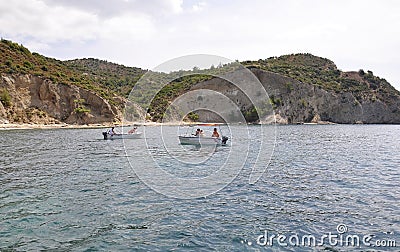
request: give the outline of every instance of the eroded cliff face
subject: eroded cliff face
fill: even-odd
[[[0,89],[6,89],[11,99],[11,105],[7,106],[0,103],[0,118],[4,121],[8,120],[11,123],[40,123],[47,124],[54,123],[83,124],[110,123],[121,119],[121,113],[117,107],[110,105],[108,101],[104,99],[92,92],[72,85],[58,84],[53,83],[51,80],[29,74],[23,75],[13,75],[1,74]]]
[[[362,93],[327,91],[317,86],[305,83],[277,74],[253,68],[251,70],[260,81],[265,88],[273,105],[275,114],[276,122],[282,124],[308,123],[310,122],[321,123],[326,122],[350,124],[357,123],[364,123],[368,124],[379,123],[389,123],[396,124],[400,123],[400,94],[387,94],[377,93],[372,90]],[[216,78],[193,85],[192,90],[205,88],[214,90],[222,93],[231,99],[242,111],[246,111],[252,108],[250,101],[244,94],[233,85],[224,80]],[[215,119],[213,113],[202,111],[199,114],[199,121],[211,121]],[[261,122],[270,122],[272,118],[261,118]]]
[[[274,104],[275,111],[278,120],[282,123],[315,122],[324,121],[338,123],[364,123],[368,124],[379,123],[400,123],[400,96],[394,94],[378,93],[372,89],[367,92],[338,92],[325,90],[317,86],[297,81],[277,74],[264,71],[257,69],[252,69],[253,72],[265,87],[270,97]]]

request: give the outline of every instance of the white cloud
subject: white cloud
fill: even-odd
[[[15,0],[5,4],[0,4],[0,31],[2,35],[7,38],[12,38],[27,45],[33,45],[35,49],[45,49],[51,47],[52,44],[63,43],[82,43],[99,39],[104,39],[112,41],[128,39],[133,40],[142,40],[154,33],[151,17],[140,13],[133,15],[127,14],[115,16],[101,17],[93,13],[84,11],[84,9],[75,8],[65,5],[55,6],[49,5],[42,1],[36,0],[30,0],[28,6],[24,0]]]
[[[179,13],[183,10],[182,9],[183,0],[171,0],[166,2],[169,3],[172,8],[173,13]]]
[[[156,16],[176,14],[181,12],[182,8],[183,0],[145,0],[147,1],[139,0],[68,0],[41,0],[53,7],[58,6],[62,6],[66,8],[72,8],[82,10],[82,11],[94,13],[102,18],[105,17],[110,17],[117,16],[122,14],[131,13],[140,13],[146,15]]]
[[[149,17],[145,16],[137,16],[126,15],[122,16],[114,17],[104,20],[101,25],[101,31],[99,35],[98,33],[99,38],[114,41],[119,41],[124,40],[127,42],[142,40],[146,40],[152,37],[152,35],[155,35],[155,28],[152,22]]]
[[[199,11],[201,11],[206,7],[207,3],[202,1],[201,1],[197,3],[192,6],[192,10],[196,12]]]
[[[96,26],[98,21],[95,15],[85,12],[73,9],[68,9],[61,7],[50,8],[41,1],[35,0],[30,1],[28,6],[24,0],[14,0],[0,6],[0,31],[2,35],[13,37],[22,38],[27,37],[37,41],[45,41],[49,43],[55,42],[61,40],[81,41],[95,38],[96,29],[89,29]]]

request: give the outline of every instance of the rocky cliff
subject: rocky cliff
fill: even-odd
[[[347,123],[366,123],[370,124],[377,123],[400,123],[400,96],[398,92],[391,94],[370,90],[367,92],[338,91],[326,90],[321,87],[305,83],[274,73],[263,71],[259,69],[252,69],[253,73],[257,76],[266,89],[274,106],[277,122],[286,124],[287,123],[320,122]]]
[[[121,113],[117,107],[110,105],[108,101],[92,92],[79,87],[71,85],[54,83],[49,79],[29,74],[1,74],[0,91],[6,92],[9,97],[8,105],[6,106],[0,102],[0,120],[15,123],[37,123],[48,124],[64,122],[71,124],[111,123],[117,118],[121,118]]]
[[[85,59],[73,61],[62,61],[46,57],[36,53],[32,53],[25,47],[16,43],[2,39],[0,45],[0,123],[17,123],[50,124],[57,123],[80,124],[108,123],[117,122],[122,119],[122,110],[125,100],[121,92],[129,90],[144,71],[137,68],[131,68],[95,59]]]
[[[379,85],[375,88],[370,88],[373,84],[363,78],[362,74],[357,72],[342,73],[343,76],[350,79],[357,79],[361,83],[354,83],[357,85],[365,85],[365,88],[360,91],[352,91],[343,89],[335,90],[328,90],[324,87],[306,83],[278,74],[252,67],[251,71],[260,81],[269,95],[269,99],[273,107],[277,123],[284,124],[309,123],[324,123],[328,122],[345,124],[362,123],[368,124],[381,123],[396,124],[400,123],[400,93],[396,90],[392,88],[389,92],[385,89],[379,89]],[[211,89],[222,93],[231,99],[245,113],[251,111],[253,107],[248,97],[235,86],[220,78],[215,78],[198,83],[191,87],[191,90],[202,89]],[[199,121],[219,120],[214,113],[205,111],[198,111]],[[260,118],[255,118],[254,115],[248,121],[260,121]]]

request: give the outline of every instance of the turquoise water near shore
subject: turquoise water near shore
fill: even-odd
[[[310,246],[293,246],[257,244],[257,239],[267,231],[271,234],[320,236],[337,232],[338,225],[345,224],[347,229],[343,234],[375,235],[371,242],[375,247],[349,247],[325,243],[315,249],[348,250],[398,250],[399,247],[376,247],[375,241],[396,241],[395,245],[400,246],[400,125],[296,125],[276,127],[276,147],[269,166],[257,184],[249,184],[249,170],[245,167],[229,185],[214,194],[196,199],[179,199],[167,197],[154,191],[139,179],[127,160],[123,141],[102,141],[101,129],[8,130],[0,132],[0,250],[20,250],[129,251],[133,250],[154,251],[209,251],[245,251],[284,250],[289,251],[310,250]],[[137,162],[131,162],[131,166],[144,166],[150,164],[140,162],[140,156],[149,155],[149,151],[161,156],[166,153],[156,151],[157,141],[146,147],[132,140],[124,142],[135,155]],[[146,138],[157,134],[158,127],[146,127]],[[229,146],[217,149],[216,155],[222,155],[229,151]],[[175,169],[180,176],[185,169],[174,164],[168,169]],[[201,171],[193,175],[202,175]]]

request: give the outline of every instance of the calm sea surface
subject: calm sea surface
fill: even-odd
[[[247,162],[229,185],[211,195],[194,199],[179,199],[165,196],[153,190],[136,175],[135,169],[147,170],[155,163],[170,173],[187,178],[206,176],[221,164],[222,160],[229,154],[230,146],[219,147],[211,154],[192,147],[182,147],[170,142],[175,157],[168,159],[169,154],[158,140],[159,127],[146,127],[147,144],[140,140],[102,140],[101,129],[10,130],[0,131],[0,250],[17,250],[130,251],[134,250],[145,251],[257,251],[272,250],[303,251],[329,249],[333,251],[360,250],[400,250],[400,125],[296,125],[298,126],[276,126],[276,147],[269,166],[256,184],[249,184],[251,160]],[[323,235],[336,235],[366,237],[371,248],[360,242],[361,248],[339,243],[330,243],[327,238],[322,245],[315,247],[300,244],[304,236],[314,236],[318,243]],[[250,159],[260,150],[251,143],[242,150],[248,152]],[[154,163],[141,159],[150,155],[154,157]],[[175,127],[165,127],[166,131],[177,132]],[[189,161],[187,153],[193,156],[194,164]],[[280,245],[274,235],[283,237]],[[257,126],[250,126],[250,133],[257,130]],[[241,146],[240,133],[235,143]],[[235,162],[242,163],[244,159],[238,156]],[[272,239],[273,244],[264,244],[267,239]],[[386,243],[386,247],[375,247],[381,243]],[[244,126],[235,126],[239,133]],[[292,246],[298,237],[298,246]],[[261,150],[260,155],[269,155]],[[129,151],[125,152],[124,143]]]

